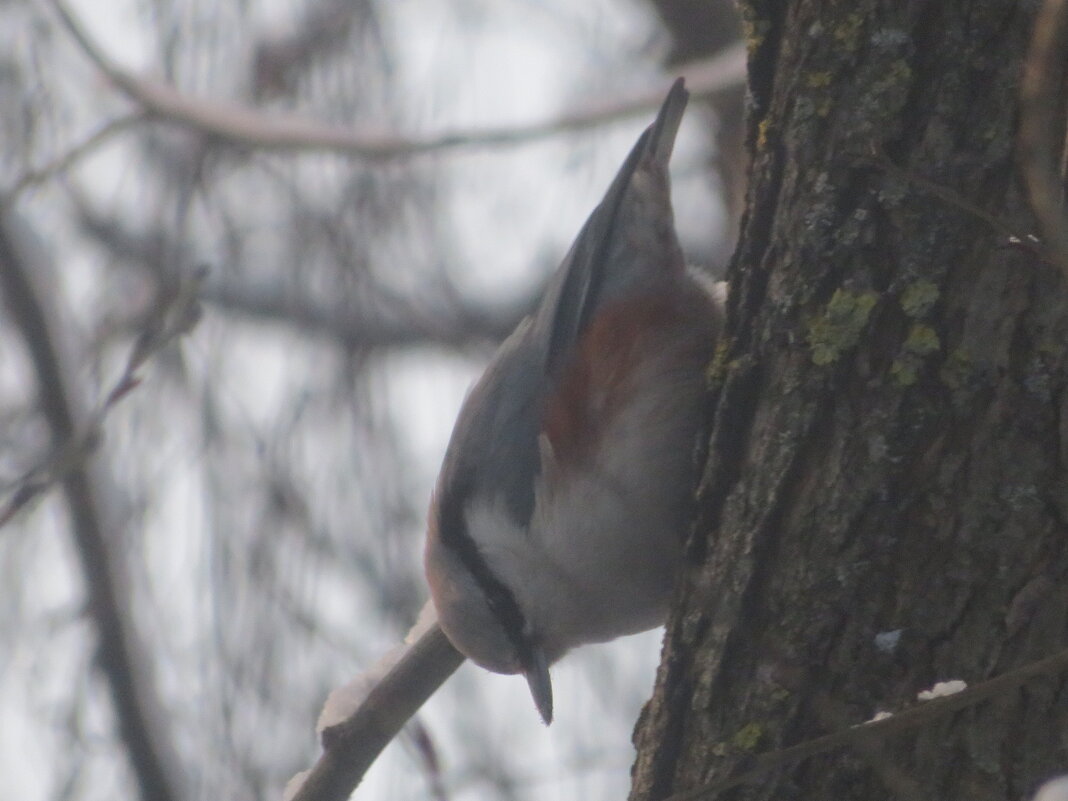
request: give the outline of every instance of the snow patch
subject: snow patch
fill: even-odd
[[[927,701],[961,692],[967,688],[967,684],[962,680],[951,680],[943,682],[938,682],[932,688],[922,691],[917,694],[917,699],[921,701]]]

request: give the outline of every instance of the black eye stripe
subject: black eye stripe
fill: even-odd
[[[468,497],[467,487],[463,482],[443,494],[438,508],[439,520],[439,534],[444,545],[454,551],[484,593],[491,612],[501,624],[524,666],[531,664],[533,657],[533,648],[527,633],[526,620],[511,590],[495,576],[468,530],[463,511],[463,499]]]

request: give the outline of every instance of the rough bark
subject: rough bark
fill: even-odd
[[[1033,250],[1010,245],[1004,232],[1034,230],[1013,166],[1019,80],[1034,13],[1032,4],[993,0],[970,2],[767,2],[743,4],[750,54],[749,145],[753,166],[740,242],[730,270],[728,340],[710,369],[714,418],[687,578],[679,590],[654,697],[638,726],[633,799],[664,799],[745,770],[755,757],[914,704],[916,693],[938,681],[960,678],[973,685],[1063,649],[1068,642],[1065,535],[1068,530],[1068,371],[1068,298],[1061,275]],[[1068,764],[1068,685],[1062,673],[1036,677],[1012,691],[876,741],[869,738],[791,765],[727,793],[732,798],[818,799],[1013,799],[1025,797],[1038,781]]]

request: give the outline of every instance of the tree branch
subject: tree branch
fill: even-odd
[[[136,636],[132,620],[128,617],[131,601],[120,557],[112,548],[123,527],[113,507],[104,471],[90,457],[62,478],[75,543],[85,579],[89,610],[98,636],[97,662],[107,681],[120,730],[143,801],[181,801],[179,762],[163,725],[162,708],[150,678],[149,662]],[[46,270],[29,227],[12,209],[0,212],[0,286],[13,319],[23,337],[37,376],[42,410],[57,450],[75,438],[87,416],[71,387],[70,376],[50,314],[43,305],[46,294],[33,285]]]
[[[451,644],[435,622],[407,648],[388,672],[380,678],[358,707],[343,722],[325,729],[322,734],[324,752],[312,770],[305,775],[290,801],[346,801],[380,753],[422,705],[463,662],[464,658]]]
[[[335,152],[377,162],[458,147],[518,144],[570,130],[583,129],[655,110],[662,100],[663,88],[637,93],[605,103],[584,102],[580,108],[550,120],[530,125],[449,132],[427,137],[408,137],[389,131],[337,127],[306,118],[271,114],[227,101],[191,97],[165,83],[137,76],[114,63],[91,39],[61,0],[50,0],[63,22],[86,56],[125,94],[148,114],[195,130],[241,148]],[[745,85],[745,51],[741,44],[728,48],[711,59],[676,69],[694,96],[712,99]]]

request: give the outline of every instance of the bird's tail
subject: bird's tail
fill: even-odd
[[[664,101],[656,118],[649,129],[646,145],[646,152],[661,166],[666,169],[672,153],[676,137],[689,97],[689,92],[686,90],[683,77],[679,77],[674,83]]]

